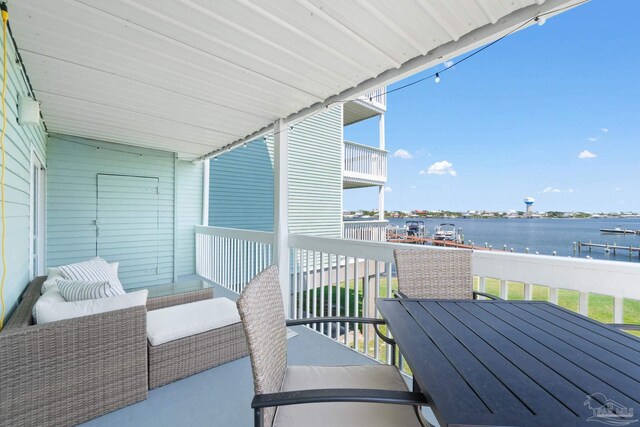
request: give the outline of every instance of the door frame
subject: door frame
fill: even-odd
[[[46,169],[46,164],[36,151],[32,146],[30,158],[30,191],[29,214],[29,274],[32,279],[38,276],[46,274],[46,191],[47,185],[46,180],[47,176]],[[33,179],[37,168],[37,180]],[[36,229],[38,232],[36,236]]]

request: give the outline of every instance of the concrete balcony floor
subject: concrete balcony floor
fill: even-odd
[[[150,391],[146,400],[110,413],[82,425],[91,427],[106,426],[167,426],[171,425],[194,426],[246,427],[253,425],[253,413],[250,406],[253,395],[253,381],[249,358],[245,357],[162,387]],[[305,327],[294,327],[297,336],[288,339],[288,365],[333,365],[372,364],[376,362],[328,338]],[[237,294],[216,285],[213,296],[237,299]]]

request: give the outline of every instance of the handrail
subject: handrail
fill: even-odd
[[[243,229],[208,226],[203,226],[197,225],[195,228],[196,233],[241,240],[258,242],[265,244],[273,244],[274,232],[268,232]]]

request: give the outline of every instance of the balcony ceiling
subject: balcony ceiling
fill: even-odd
[[[404,78],[499,37],[539,13],[543,13],[579,3],[579,0],[408,0],[387,1],[299,0],[260,1],[256,0],[42,0],[16,1],[9,2],[10,22],[49,131],[177,152],[184,159],[194,159],[264,132],[277,118],[298,119],[325,107],[327,103],[352,98],[368,90]]]

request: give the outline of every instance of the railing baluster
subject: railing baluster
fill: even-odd
[[[375,260],[375,296],[377,299],[380,295],[380,262]],[[374,359],[378,360],[379,356],[379,340],[378,335],[374,333]],[[380,316],[377,309],[374,304],[375,314],[374,318],[380,318]]]
[[[340,280],[340,273],[342,262],[342,256],[338,254],[336,256],[336,313],[335,315],[339,317],[343,311],[341,308],[341,303]],[[340,323],[336,323],[336,334],[335,339],[339,341],[340,333],[340,327],[341,327]]]
[[[293,292],[292,299],[293,307],[292,311],[294,320],[298,318],[298,303],[297,305],[299,292],[298,283],[298,278],[297,274],[298,270],[297,255],[297,249],[293,248],[293,267],[292,278]]]
[[[371,302],[369,299],[369,260],[364,258],[364,265],[363,288],[363,308],[362,315],[365,319],[370,317],[369,309]],[[363,337],[364,347],[363,345],[364,352],[367,356],[369,353],[369,329],[372,328],[368,325],[363,324]]]
[[[349,257],[345,256],[345,276],[344,274],[345,282],[345,305],[344,309],[345,313],[345,316],[349,316],[350,307],[349,306],[350,299],[349,284],[348,265],[349,267]],[[348,344],[348,338],[350,326],[348,323],[345,323],[344,328],[345,328],[344,341],[345,344]]]
[[[386,275],[387,279],[387,293],[386,298],[390,298],[392,294],[392,273],[391,269],[392,263],[386,263],[385,270]],[[385,343],[386,345],[386,360],[387,364],[395,364],[395,360],[391,360],[392,356],[392,349],[389,344]]]
[[[358,275],[359,269],[359,258],[354,258],[354,272],[353,276],[354,294],[353,299],[354,305],[353,314],[354,318],[359,316],[359,304],[360,300],[359,293],[359,279]],[[353,340],[355,349],[358,350],[359,332],[361,324],[353,324],[354,339]]]
[[[507,300],[508,298],[508,287],[507,280],[502,279],[501,281],[500,279],[500,298]]]
[[[621,297],[614,297],[613,318],[614,323],[624,323],[623,308],[623,298]]]
[[[479,279],[478,284],[478,288],[479,292],[486,292],[486,279],[484,276],[480,276]]]
[[[319,287],[320,295],[320,317],[324,317],[325,315],[324,302],[325,304],[324,291],[324,287],[325,283],[324,276],[325,278],[324,252],[320,252],[320,289]],[[324,334],[324,325],[322,322],[320,325],[320,332]]]
[[[588,315],[588,298],[589,294],[586,292],[581,292],[583,291],[579,292],[579,303],[578,312],[586,316]]]
[[[524,300],[530,301],[532,298],[532,285],[529,283],[524,283]]]
[[[552,288],[550,287],[548,292],[549,294],[549,302],[553,303],[554,304],[558,304],[558,289],[556,288]]]

